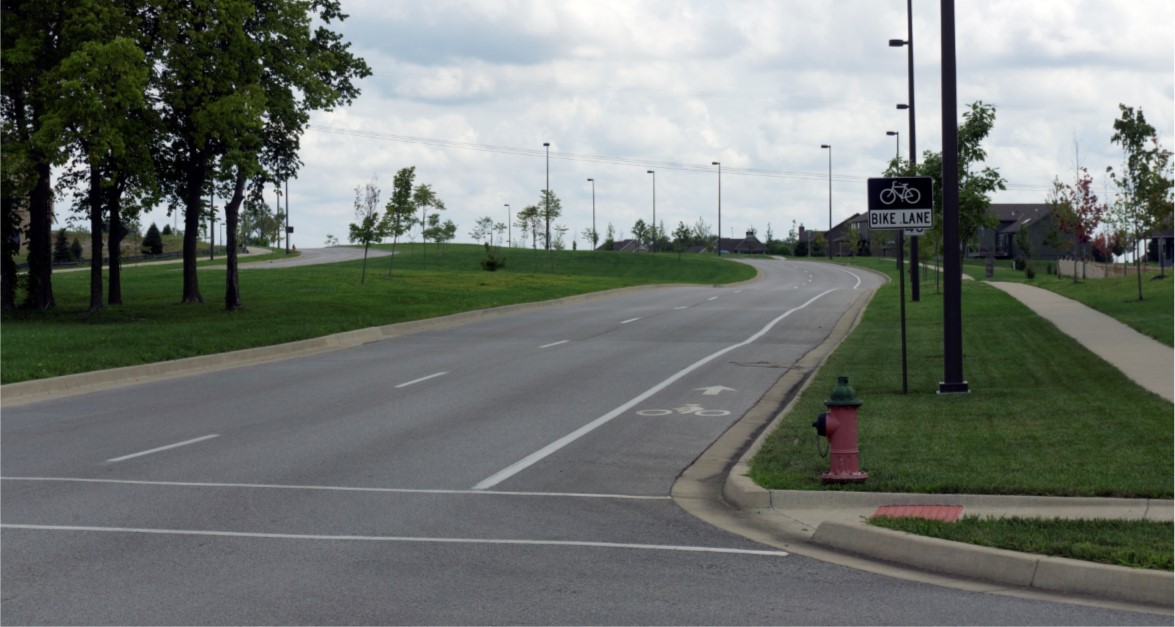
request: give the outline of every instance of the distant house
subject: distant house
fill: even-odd
[[[982,229],[979,235],[978,247],[970,255],[977,257],[985,257],[990,249],[994,258],[1005,259],[1023,258],[1044,259],[1056,259],[1067,254],[1069,250],[1060,250],[1053,247],[1050,235],[1055,234],[1055,226],[1048,205],[1041,203],[1031,204],[992,203],[988,211],[995,215],[997,226],[993,229]],[[1030,252],[1019,250],[1016,244],[1016,235],[1022,229],[1027,229],[1031,248]]]
[[[843,221],[824,233],[826,243],[831,248],[833,256],[848,256],[868,254],[870,242],[868,216],[864,213],[858,213]],[[855,232],[857,239],[856,251],[853,248],[852,239]],[[873,251],[878,254],[885,254],[885,251]]]
[[[613,241],[610,248],[607,243],[601,245],[597,250],[602,251],[629,252],[647,252],[647,247],[643,246],[638,240],[632,239]]]
[[[1157,231],[1150,234],[1147,238],[1149,241],[1147,248],[1147,258],[1155,262],[1161,261],[1164,267],[1172,266],[1175,261],[1175,232],[1169,229],[1164,231]]]
[[[721,254],[766,254],[767,248],[765,244],[759,241],[755,235],[754,231],[748,230],[745,237],[740,239],[732,238],[719,238],[718,243]]]

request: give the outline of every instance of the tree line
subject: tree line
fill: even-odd
[[[355,82],[371,71],[331,26],[346,19],[336,0],[3,0],[0,103],[4,157],[0,164],[0,309],[17,307],[17,255],[23,238],[27,246],[29,270],[24,306],[43,311],[55,306],[52,285],[52,228],[55,196],[73,191],[73,209],[89,218],[93,251],[102,250],[103,225],[107,225],[109,280],[106,304],[121,304],[119,245],[138,215],[161,202],[184,216],[182,303],[204,303],[196,273],[198,227],[217,197],[224,203],[228,257],[224,300],[227,310],[241,307],[236,255],[241,208],[266,209],[262,189],[295,176],[302,163],[297,152],[311,112],[349,104],[360,94]],[[103,308],[103,255],[92,254],[90,310]]]

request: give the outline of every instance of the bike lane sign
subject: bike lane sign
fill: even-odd
[[[931,177],[891,177],[887,178],[871,178],[867,180],[868,198],[869,229],[924,229],[933,227],[933,185]]]

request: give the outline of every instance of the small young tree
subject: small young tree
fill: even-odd
[[[386,222],[382,220],[378,210],[380,191],[373,176],[372,180],[366,184],[355,188],[355,197],[354,206],[356,222],[349,225],[349,241],[353,243],[361,243],[364,248],[364,254],[361,275],[361,283],[365,283],[366,262],[370,245],[381,241],[386,235]]]
[[[442,211],[446,208],[444,203],[436,194],[432,189],[430,185],[424,184],[420,184],[415,189],[413,193],[413,202],[421,212],[420,222],[422,239],[422,257],[426,263],[427,250],[426,243],[428,239],[428,235],[425,231],[429,228],[428,211],[431,207],[434,211]],[[425,264],[422,261],[422,268]]]
[[[1126,160],[1120,171],[1106,168],[1118,191],[1111,215],[1115,226],[1133,235],[1138,281],[1138,300],[1143,300],[1141,273],[1141,261],[1137,252],[1140,240],[1154,228],[1170,228],[1172,221],[1172,195],[1171,152],[1159,145],[1156,129],[1146,121],[1142,111],[1120,104],[1121,117],[1113,123],[1114,132],[1110,141],[1121,146]]]
[[[613,225],[610,222],[607,227],[604,243],[604,249],[608,251],[614,250],[615,244],[615,230]]]
[[[680,221],[674,232],[673,249],[677,252],[679,261],[681,260],[682,254],[687,247],[691,244],[691,237],[692,231],[684,222]]]
[[[53,262],[66,262],[72,260],[71,250],[70,252],[68,237],[64,228],[59,230],[55,237],[53,251]]]
[[[79,238],[75,236],[70,247],[71,256],[72,260],[77,261],[83,260],[84,248]]]
[[[161,234],[156,224],[152,223],[148,229],[142,243],[142,252],[151,255],[160,255],[163,251],[163,242]]]
[[[394,179],[392,196],[385,207],[385,213],[383,219],[385,232],[392,237],[392,253],[389,259],[388,276],[391,277],[398,239],[410,230],[415,222],[415,213],[416,207],[412,199],[415,166],[399,169]]]
[[[483,216],[476,221],[474,227],[469,233],[470,237],[479,243],[481,243],[488,238],[492,238],[493,220],[490,216]]]

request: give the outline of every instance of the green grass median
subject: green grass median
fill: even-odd
[[[1172,404],[1146,391],[1008,295],[980,281],[963,282],[964,375],[971,392],[957,395],[936,394],[943,372],[942,296],[923,286],[921,303],[906,303],[909,394],[902,395],[898,288],[896,279],[880,288],[856,329],[833,354],[751,462],[751,478],[768,489],[845,489],[871,491],[1172,498]],[[844,488],[823,486],[818,479],[829,463],[817,451],[816,431],[810,426],[835,384],[836,375],[845,375],[863,403],[858,414],[861,466],[870,476],[866,483]],[[895,261],[867,258],[856,262],[896,277]]]
[[[750,279],[756,274],[752,267],[707,255],[640,254],[504,249],[507,266],[496,272],[483,271],[478,263],[486,255],[482,246],[446,245],[442,251],[400,244],[394,257],[369,257],[364,282],[360,283],[363,261],[274,269],[249,269],[246,257],[239,273],[242,310],[225,311],[224,258],[201,262],[199,281],[204,304],[181,304],[182,277],[180,264],[145,264],[122,268],[123,304],[89,314],[89,272],[55,272],[53,284],[57,307],[47,312],[12,311],[3,313],[0,340],[0,383],[8,383],[285,343],[353,330],[506,305],[539,301],[623,287],[665,283],[722,284]],[[276,253],[264,259],[285,257]]]
[[[939,396],[936,391],[943,372],[942,297],[930,282],[922,284],[921,303],[906,302],[909,394],[901,394],[901,355],[897,275],[894,260],[862,259],[853,262],[888,274],[893,280],[878,291],[857,328],[832,355],[752,461],[750,477],[767,489],[841,489],[925,493],[954,493],[1171,498],[1173,481],[1172,404],[1137,386],[1118,371],[1003,292],[977,281],[963,281],[964,376],[971,391],[962,395]],[[1004,549],[1136,567],[1171,570],[1175,547],[1171,523],[1144,521],[1089,521],[967,517],[955,523],[906,518],[872,520],[874,524],[913,533]],[[860,456],[869,481],[849,487],[823,486],[819,480],[829,461],[819,455],[812,420],[824,407],[837,375],[846,375],[863,403],[859,412]],[[1095,307],[1091,300],[1110,304],[1108,316],[1159,319],[1141,323],[1146,328],[1171,327],[1171,283],[1154,288],[1160,295],[1145,303],[1128,303],[1126,280],[1112,279],[1060,287],[1055,278],[1046,277],[1044,286]]]

